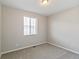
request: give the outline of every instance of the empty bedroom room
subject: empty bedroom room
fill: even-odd
[[[79,0],[0,0],[0,59],[79,59]]]

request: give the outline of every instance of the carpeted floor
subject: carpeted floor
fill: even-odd
[[[77,54],[72,53],[63,49],[53,46],[49,44],[42,44],[44,45],[35,46],[37,47],[32,47],[21,50],[14,52],[3,55],[2,54],[2,59],[79,59],[79,55]]]

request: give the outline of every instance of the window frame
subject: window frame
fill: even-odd
[[[24,21],[26,17],[30,19],[30,23],[29,23],[30,25],[26,25],[27,27],[29,27],[29,34],[25,34],[25,30],[24,30],[24,34],[25,36],[37,35],[38,34],[38,19],[36,17],[28,17],[28,16],[24,16]],[[32,31],[32,25],[31,25],[32,24],[31,21],[32,19],[35,19],[36,20],[36,23],[35,23],[36,25],[35,25],[35,29],[36,30],[35,33],[30,32]],[[24,26],[25,27],[25,25]],[[24,29],[26,29],[24,28]]]

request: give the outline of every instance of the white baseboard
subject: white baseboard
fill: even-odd
[[[48,42],[41,42],[28,46],[16,49],[8,51],[2,52],[1,55],[5,54],[16,51],[21,50],[27,48],[34,46],[35,46],[47,43]]]
[[[79,52],[66,48],[59,45],[54,44],[50,42],[47,43],[50,44],[54,46],[58,47],[71,52],[77,54],[79,54]]]
[[[4,52],[1,53],[0,58],[1,56],[1,55],[12,52],[20,50],[27,48],[34,46],[35,46],[47,43],[60,48],[64,49],[73,53],[79,54],[79,52],[66,48],[59,45],[54,44],[50,42],[39,42],[39,43],[32,45],[20,48],[8,51]]]

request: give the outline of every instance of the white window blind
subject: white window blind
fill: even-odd
[[[37,19],[35,18],[28,17],[24,17],[24,35],[30,35],[37,34]]]

